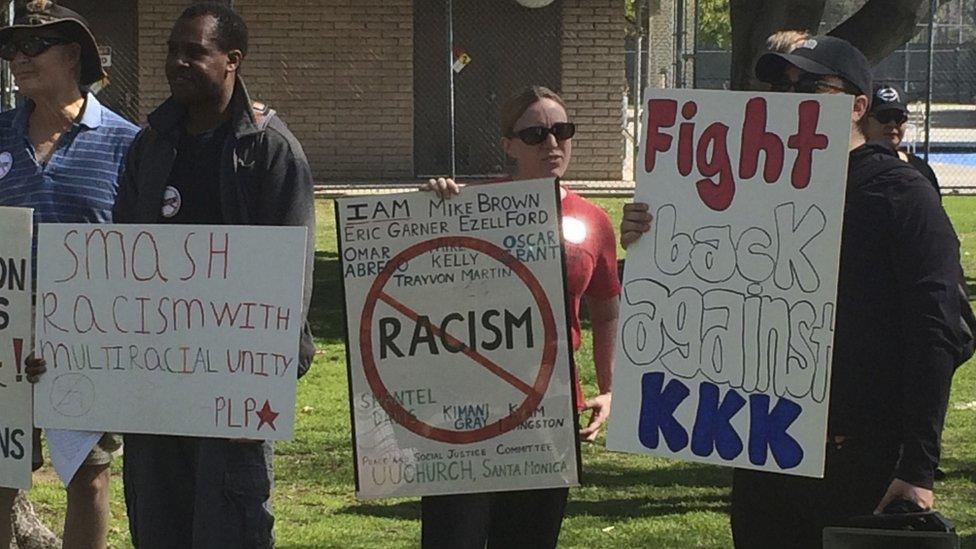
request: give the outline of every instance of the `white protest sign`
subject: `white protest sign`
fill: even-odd
[[[37,385],[34,416],[42,427],[96,431],[278,440],[292,437],[304,271],[306,229],[302,227],[248,227],[232,226],[43,224],[39,227],[37,300],[35,334],[37,352],[46,359],[48,371]]]
[[[342,199],[336,202],[347,319],[347,346],[358,498],[427,495],[560,487],[578,484],[578,449],[565,299],[558,190],[553,179],[468,186],[456,197],[444,201],[427,192]]]
[[[31,283],[32,209],[0,207],[0,268],[0,487],[19,488],[25,489],[31,487],[32,450],[31,387],[23,372],[24,358],[30,353],[31,327]]]
[[[62,483],[67,486],[78,470],[87,458],[92,450],[102,437],[104,433],[96,432],[57,429],[47,428],[44,433],[45,440],[51,457],[51,464]]]
[[[829,384],[852,99],[846,95],[808,95],[686,90],[652,90],[647,104],[635,201],[649,203],[654,218],[652,230],[627,250],[613,386],[614,408],[608,436],[608,448],[708,463],[816,477],[823,475]]]

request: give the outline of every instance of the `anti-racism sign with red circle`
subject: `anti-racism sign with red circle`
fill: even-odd
[[[340,199],[336,210],[346,307],[347,356],[356,460],[357,495],[364,498],[445,494],[570,486],[578,483],[578,443],[567,327],[563,258],[560,235],[558,190],[552,179],[474,186],[447,202],[429,192]]]
[[[556,325],[546,292],[528,267],[514,259],[508,252],[489,242],[469,237],[441,237],[412,245],[393,258],[374,281],[367,296],[360,323],[360,351],[367,380],[379,403],[397,423],[425,438],[450,443],[468,443],[495,437],[512,429],[529,417],[541,401],[548,386],[554,365],[557,350]],[[494,422],[473,430],[449,430],[430,425],[417,419],[390,395],[389,389],[385,386],[377,369],[373,353],[372,329],[374,312],[379,299],[415,321],[419,318],[416,313],[383,290],[396,268],[420,254],[446,246],[461,247],[478,251],[508,266],[528,288],[542,317],[544,333],[543,351],[538,373],[533,384],[528,385],[483,355],[466,347],[462,352],[476,363],[485,367],[504,381],[516,387],[526,395],[525,400],[511,413]]]

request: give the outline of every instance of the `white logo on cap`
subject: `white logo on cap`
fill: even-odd
[[[11,153],[5,151],[0,154],[0,178],[5,177],[10,171],[12,167],[13,159]]]
[[[179,212],[182,201],[180,193],[175,187],[167,186],[164,191],[161,213],[164,218],[172,218]]]
[[[813,49],[818,45],[817,41],[813,39],[807,39],[797,44],[796,49],[802,48]]]
[[[876,96],[883,101],[887,102],[891,102],[900,101],[898,91],[893,88],[889,87],[880,88],[876,93]]]

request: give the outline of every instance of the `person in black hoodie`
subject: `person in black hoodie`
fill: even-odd
[[[739,469],[734,470],[731,507],[732,532],[736,547],[822,547],[822,530],[854,516],[881,512],[892,503],[906,500],[925,510],[934,506],[933,477],[939,461],[941,437],[953,371],[967,356],[972,337],[962,326],[958,284],[960,268],[958,239],[932,185],[914,168],[899,159],[888,143],[866,142],[864,132],[872,88],[870,68],[863,54],[846,41],[821,35],[804,42],[789,54],[767,53],[758,59],[755,75],[775,91],[852,94],[850,153],[841,251],[831,380],[825,477],[818,479]],[[626,247],[651,228],[647,204],[626,204],[621,225],[621,243]]]
[[[874,85],[871,101],[871,105],[864,127],[865,138],[869,141],[887,142],[892,149],[896,150],[898,157],[915,167],[933,186],[939,193],[939,183],[936,175],[929,164],[923,159],[901,147],[909,117],[903,94],[896,86],[886,83],[879,83]]]

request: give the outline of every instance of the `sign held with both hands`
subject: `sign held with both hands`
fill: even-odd
[[[358,497],[367,498],[447,494],[569,486],[578,484],[578,447],[572,387],[559,214],[559,191],[553,179],[468,186],[457,196],[446,200],[426,192],[342,199],[336,202],[346,307],[347,347]]]

